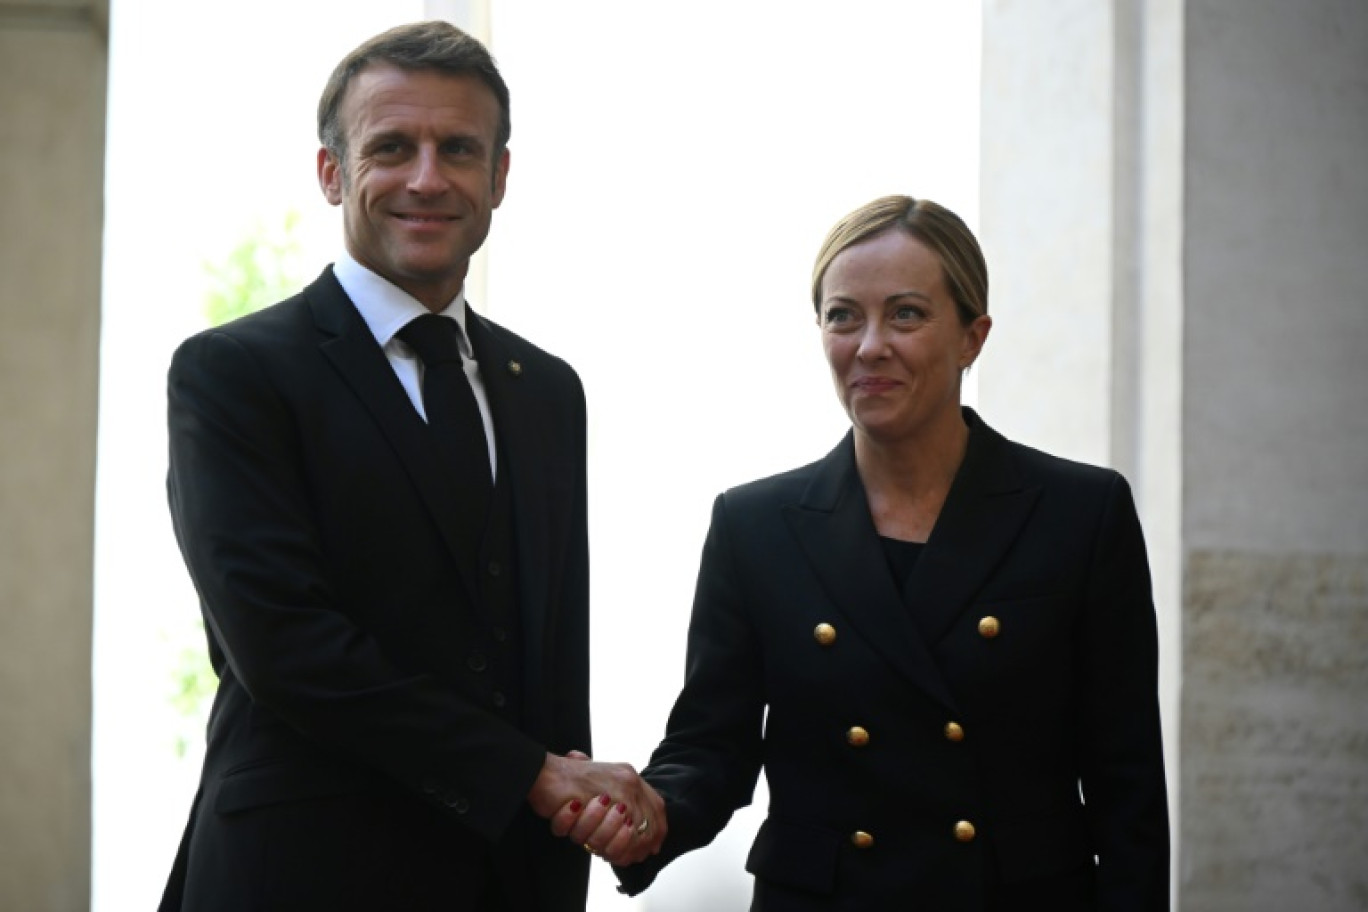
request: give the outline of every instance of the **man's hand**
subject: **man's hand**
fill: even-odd
[[[615,864],[624,865],[638,862],[658,852],[668,830],[663,800],[628,764],[595,762],[580,752],[572,751],[565,757],[549,754],[529,796],[529,802],[537,815],[550,819],[553,834],[566,837]]]

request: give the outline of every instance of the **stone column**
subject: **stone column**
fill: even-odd
[[[0,227],[0,526],[0,738],[0,908],[40,912],[89,908],[92,558],[107,51],[107,2],[0,2]]]
[[[1363,909],[1368,896],[1368,636],[1368,413],[1360,403],[1368,383],[1368,274],[1361,263],[1367,246],[1368,174],[1361,151],[1368,146],[1368,8],[1355,0],[1319,0],[1298,4],[1236,0],[1117,0],[1078,2],[988,0],[984,6],[983,235],[993,275],[997,327],[981,369],[980,392],[986,416],[1015,436],[1051,450],[1120,467],[1135,482],[1154,566],[1164,662],[1162,687],[1176,847],[1175,884],[1180,908],[1198,910]]]
[[[1184,577],[1182,741],[1182,899],[1187,908],[1209,912],[1269,912],[1296,908],[1346,912],[1368,908],[1368,461],[1368,268],[1368,6],[1359,0],[1311,0],[1299,3],[1187,0],[1185,54],[1183,507]]]
[[[989,265],[994,328],[978,367],[980,401],[985,419],[1014,439],[1069,458],[1115,467],[1128,476],[1147,536],[1160,627],[1161,691],[1172,818],[1178,815],[1181,576],[1182,219],[1182,0],[1026,0],[987,0],[983,12],[981,239]]]

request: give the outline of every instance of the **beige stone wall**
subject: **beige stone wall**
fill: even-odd
[[[1351,912],[1368,908],[1368,880],[1362,868],[1368,849],[1368,555],[1292,554],[1240,551],[1194,551],[1188,557],[1184,628],[1186,655],[1182,728],[1184,798],[1183,841],[1190,849],[1183,864],[1183,908],[1211,912],[1304,909]]]
[[[28,3],[0,3],[0,306],[0,647],[0,903],[0,908],[39,912],[86,909],[89,904],[92,554],[106,67],[106,4]]]

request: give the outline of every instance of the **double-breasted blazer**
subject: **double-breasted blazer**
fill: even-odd
[[[1115,471],[1068,462],[1005,440],[966,408],[970,433],[965,458],[905,588],[889,570],[856,467],[852,435],[814,465],[732,489],[716,500],[703,554],[689,633],[685,684],[644,776],[666,797],[670,830],[661,856],[618,872],[627,892],[640,892],[673,857],[709,842],[738,807],[748,804],[762,766],[768,781],[770,807],[748,857],[756,910],[1091,910],[1156,912],[1168,906],[1168,830],[1157,691],[1157,634],[1145,548],[1129,487]]]
[[[584,397],[579,379],[567,364],[471,311],[466,320],[495,421],[500,501],[511,518],[511,553],[490,559],[460,505],[462,467],[446,464],[377,342],[329,268],[300,295],[183,343],[169,371],[170,503],[176,535],[201,602],[212,664],[221,679],[209,722],[202,782],[162,909],[472,909],[501,890],[519,910],[583,910],[587,878],[586,857],[579,848],[553,838],[525,803],[547,751],[590,750],[588,699],[588,590]],[[484,596],[499,573],[514,574],[512,601],[501,606]]]

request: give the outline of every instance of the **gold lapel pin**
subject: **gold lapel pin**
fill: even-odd
[[[510,360],[507,365],[508,371],[514,376],[520,376],[522,372],[522,366],[520,362],[516,360]]]

